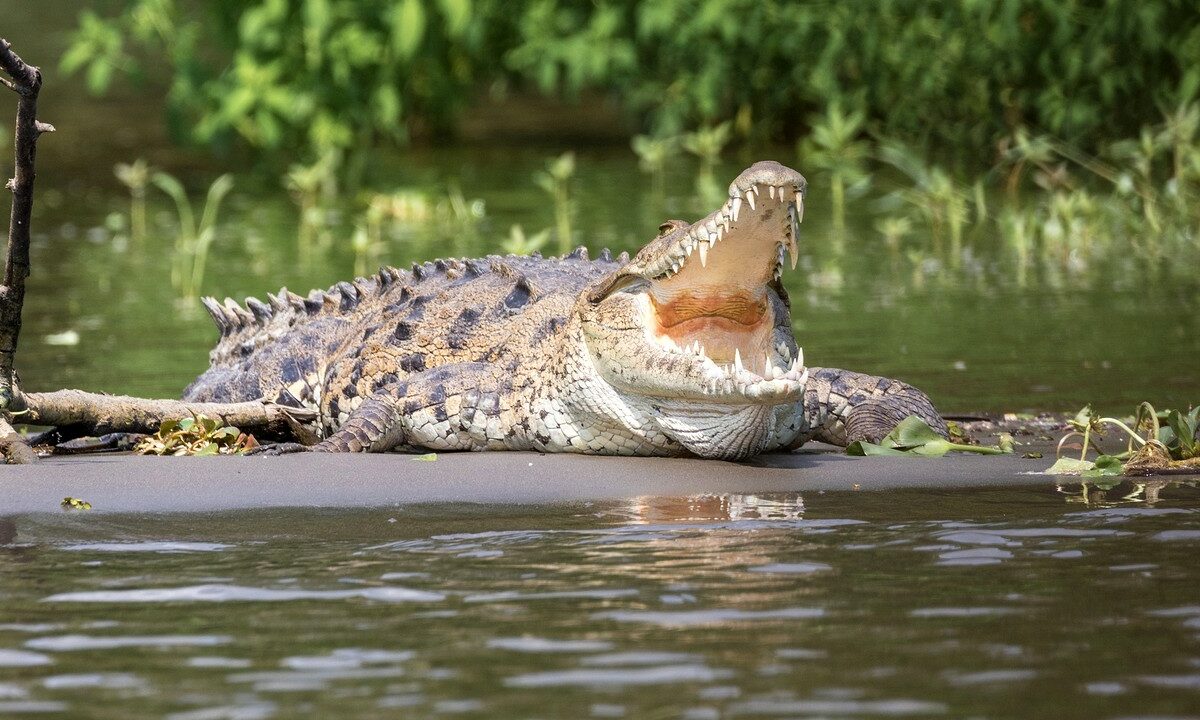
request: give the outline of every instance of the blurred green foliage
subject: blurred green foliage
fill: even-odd
[[[103,93],[118,75],[156,78],[165,65],[173,120],[203,142],[237,139],[267,151],[306,145],[314,159],[331,150],[362,149],[381,141],[402,142],[415,127],[437,132],[453,129],[456,119],[489,87],[523,86],[538,92],[571,96],[589,89],[609,93],[646,132],[662,137],[729,121],[737,138],[792,140],[806,133],[806,119],[836,104],[845,120],[870,132],[923,147],[947,148],[988,163],[998,142],[1024,126],[1092,151],[1105,139],[1134,136],[1149,116],[1192,100],[1200,87],[1200,11],[1193,0],[1043,0],[914,2],[910,0],[876,0],[868,4],[763,0],[601,0],[586,3],[563,0],[213,0],[200,4],[160,0],[126,0],[123,11],[110,18],[85,10],[61,66],[84,75],[91,90]]]

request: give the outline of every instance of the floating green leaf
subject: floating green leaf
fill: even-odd
[[[69,511],[88,511],[92,509],[92,504],[88,501],[69,496],[64,498],[60,504],[63,509]]]
[[[1070,457],[1060,457],[1052,466],[1046,470],[1046,474],[1057,475],[1082,475],[1096,467],[1094,462]]]
[[[914,415],[904,419],[877,444],[864,441],[857,441],[850,444],[845,451],[850,455],[861,456],[871,455],[940,457],[951,451],[957,451],[981,454],[1006,454],[1012,452],[1010,436],[1008,450],[1002,447],[991,447],[953,443],[945,439],[922,419]]]
[[[411,458],[416,461],[427,462],[433,462],[438,460],[438,455],[435,453],[426,453],[428,454],[418,455]]]

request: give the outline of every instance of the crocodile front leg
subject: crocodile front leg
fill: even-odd
[[[811,368],[805,394],[804,410],[809,431],[802,440],[814,439],[843,447],[855,441],[864,440],[877,443],[901,421],[912,414],[918,416],[944,437],[948,434],[947,426],[926,394],[912,386],[897,380],[832,368]]]
[[[331,436],[311,448],[314,452],[385,452],[405,445],[438,449],[469,449],[480,444],[471,434],[478,424],[485,433],[490,419],[499,413],[498,393],[500,386],[494,367],[481,363],[462,363],[442,366],[413,375],[379,391],[365,400]]]

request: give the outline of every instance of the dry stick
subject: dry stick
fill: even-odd
[[[36,141],[42,133],[55,131],[53,126],[38,121],[36,116],[37,100],[42,81],[39,69],[26,63],[12,51],[10,42],[0,38],[0,67],[12,80],[0,77],[0,82],[19,95],[15,132],[15,169],[13,178],[5,186],[13,192],[3,286],[0,284],[0,411],[19,411],[25,406],[14,380],[14,359],[20,328],[26,278],[30,269],[29,249],[35,168]],[[26,463],[35,459],[34,453],[21,450],[19,437],[14,433],[4,437],[0,447],[10,462]],[[5,422],[3,430],[12,428]]]
[[[124,396],[113,396],[74,390],[60,390],[52,393],[25,393],[28,411],[20,416],[22,421],[34,425],[59,426],[80,424],[87,425],[97,434],[116,432],[156,432],[164,421],[182,419],[201,414],[245,431],[258,430],[279,436],[292,436],[292,424],[289,420],[304,422],[316,418],[315,411],[289,407],[261,401],[230,403],[189,402],[177,400],[156,400]]]

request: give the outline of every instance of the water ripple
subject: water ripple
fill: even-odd
[[[688,627],[760,620],[806,619],[820,618],[825,615],[824,609],[796,607],[773,610],[761,610],[719,609],[684,611],[658,611],[640,610],[610,611],[595,613],[592,617],[596,619],[605,619],[623,622],[635,622],[652,624],[664,627]]]
[[[757,699],[734,704],[729,709],[730,715],[814,715],[821,716],[844,715],[877,715],[892,716],[940,714],[946,712],[946,706],[940,703],[906,699],[891,699],[871,701],[827,700],[779,700]]]
[[[732,676],[732,671],[710,668],[703,665],[686,664],[649,667],[610,669],[580,669],[531,673],[505,679],[504,684],[511,687],[531,688],[573,686],[605,686],[650,685],[697,682],[708,682]]]
[[[131,553],[143,552],[164,553],[217,552],[233,547],[233,545],[217,543],[196,542],[160,541],[146,541],[142,542],[115,542],[83,543],[60,546],[62,550],[73,551],[107,552],[120,553],[126,552]]]
[[[30,667],[50,664],[53,663],[53,659],[45,655],[40,653],[11,649],[0,648],[0,668],[9,667]]]
[[[939,608],[923,608],[910,611],[909,615],[913,617],[928,618],[975,617],[996,616],[1015,614],[1021,612],[1015,608],[995,607],[943,607]]]
[[[78,635],[65,635],[30,639],[24,646],[34,649],[55,652],[144,647],[216,646],[232,642],[233,638],[221,635],[166,635],[144,636],[113,636],[109,637]]]
[[[340,600],[357,598],[387,602],[436,602],[445,599],[445,594],[392,586],[333,590],[277,589],[219,584],[205,584],[168,588],[144,588],[124,590],[84,591],[55,594],[46,598],[44,602],[113,603],[218,602],[274,602],[304,600]]]
[[[748,571],[759,573],[782,574],[809,574],[832,570],[832,566],[824,563],[814,562],[801,562],[799,563],[775,563],[751,567]]]
[[[489,648],[529,653],[564,653],[595,652],[608,650],[612,648],[612,643],[606,641],[590,640],[559,640],[527,636],[523,637],[493,638],[486,642]]]

